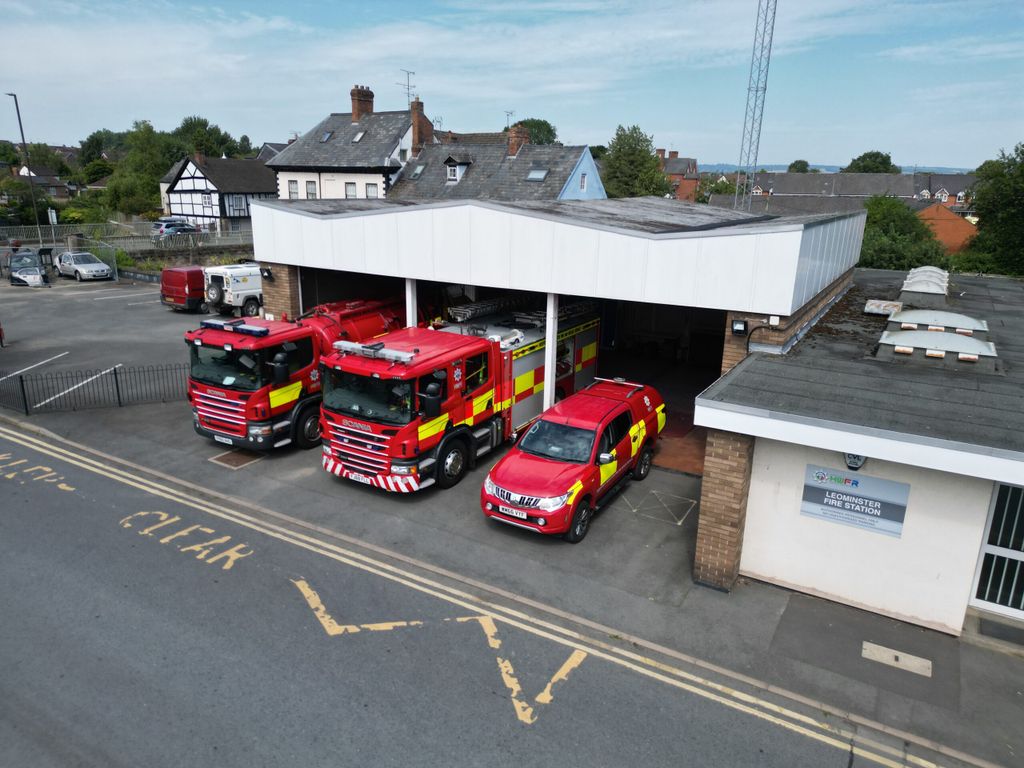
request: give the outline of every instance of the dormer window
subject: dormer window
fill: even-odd
[[[459,157],[449,156],[444,163],[446,167],[446,177],[447,183],[458,183],[465,173],[469,165],[472,161],[468,155],[464,156],[460,155]]]
[[[457,182],[459,179],[458,166],[453,164],[447,166],[447,181]]]
[[[323,133],[320,138],[320,143],[325,143],[330,140],[333,135],[334,130],[330,130]]]
[[[549,172],[549,169],[538,169],[536,168],[529,171],[527,177],[527,181],[531,181],[540,182],[544,181]]]
[[[962,191],[957,193],[957,195],[956,199],[957,203],[961,204],[965,202],[965,193]]]
[[[945,203],[948,200],[949,194],[944,188],[939,190],[936,194],[935,197]]]
[[[352,140],[352,143],[357,143],[362,139],[365,134],[365,131],[359,131]]]
[[[758,186],[754,186],[751,191],[752,196],[761,196],[763,193],[762,187]]]

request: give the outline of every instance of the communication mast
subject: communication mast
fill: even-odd
[[[759,0],[750,71],[740,158],[738,166],[733,209],[749,211],[751,207],[751,192],[758,154],[761,126],[767,82],[776,10],[776,0]]]

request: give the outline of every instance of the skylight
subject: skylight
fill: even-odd
[[[325,143],[332,137],[334,130],[328,130],[330,131],[325,131],[322,135],[320,139],[320,143]]]
[[[357,143],[362,139],[365,134],[365,131],[361,131],[356,134],[356,136],[352,139],[352,143]]]
[[[414,180],[419,178],[422,174],[425,169],[426,164],[418,164],[411,173],[410,178]]]
[[[527,179],[529,181],[538,181],[536,182],[544,181],[549,172],[548,169],[531,169],[528,174]]]

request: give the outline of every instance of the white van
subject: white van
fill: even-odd
[[[253,262],[212,267],[205,267],[204,272],[205,293],[211,309],[222,312],[232,311],[239,307],[243,316],[253,317],[258,316],[263,303],[261,274],[259,266]]]

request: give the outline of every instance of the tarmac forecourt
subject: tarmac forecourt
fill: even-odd
[[[599,659],[646,678],[706,699],[852,755],[882,766],[933,766],[962,764],[990,768],[995,764],[799,695],[635,637],[629,633],[591,622],[309,523],[258,506],[236,497],[226,496],[37,430],[16,420],[0,417],[0,438],[12,447],[0,446],[0,453],[12,455],[1,463],[36,461],[31,454],[46,455],[58,468],[44,467],[51,472],[60,472],[60,462],[200,512],[191,529],[214,534],[215,525],[202,528],[202,516],[218,518],[446,602],[458,610],[446,622],[478,625],[492,651],[518,720],[529,726],[576,669]],[[532,699],[521,690],[509,660],[498,653],[501,649],[500,628],[504,625],[564,647],[568,655],[561,667]],[[363,632],[416,630],[423,622],[386,620],[367,625],[345,625],[332,618],[330,596],[321,597],[312,583],[295,578],[296,599],[305,602],[327,635],[333,637]],[[225,569],[248,555],[245,549],[230,550],[233,541],[208,541],[209,552],[196,544],[197,557]],[[157,513],[150,513],[144,522],[139,513],[123,518],[121,527],[147,530],[164,523],[170,532],[180,520],[168,522]],[[212,555],[217,545],[230,554]],[[171,532],[172,539],[186,534]],[[17,456],[16,445],[26,453]]]

